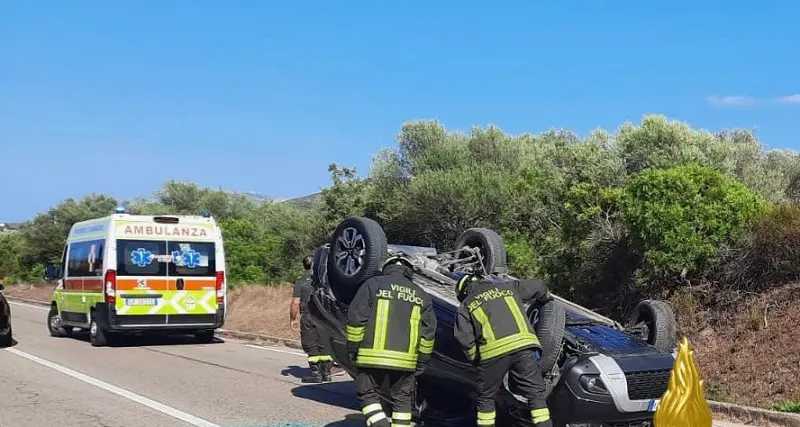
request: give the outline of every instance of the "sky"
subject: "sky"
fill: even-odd
[[[464,2],[407,0],[402,2],[241,0],[235,1],[184,0],[94,1],[0,0],[0,221],[25,221],[69,197],[78,198],[93,192],[107,193],[122,200],[151,194],[170,178],[233,191],[251,191],[282,199],[310,194],[329,184],[328,163],[355,166],[361,175],[367,174],[373,154],[381,147],[392,146],[403,122],[435,118],[454,131],[493,124],[510,133],[540,132],[565,127],[583,135],[598,127],[613,131],[626,121],[639,122],[644,114],[660,114],[710,130],[741,128],[753,129],[768,148],[800,148],[800,34],[797,30],[800,2],[777,0],[762,4],[742,0],[646,2],[628,0]]]

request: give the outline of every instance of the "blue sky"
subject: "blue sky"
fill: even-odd
[[[280,198],[306,195],[329,183],[327,165],[334,161],[366,172],[377,148],[392,145],[403,121],[437,118],[450,128],[466,130],[473,125],[495,124],[512,133],[567,127],[584,135],[597,126],[614,130],[624,121],[638,122],[643,114],[660,113],[707,129],[754,128],[769,148],[799,148],[800,138],[800,58],[796,53],[800,36],[796,29],[800,2],[774,0],[761,6],[741,0],[693,2],[575,1],[552,2],[506,1],[491,7],[489,2],[420,1],[388,2],[142,0],[134,2],[4,0],[0,4],[0,186],[0,220],[25,220],[67,198],[101,191],[123,199],[149,195],[170,178],[237,191],[254,191]]]

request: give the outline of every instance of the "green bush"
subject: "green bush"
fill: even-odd
[[[680,283],[682,277],[700,277],[716,258],[720,247],[735,243],[750,220],[766,209],[767,205],[762,197],[734,179],[720,173],[712,168],[692,164],[665,169],[648,169],[632,178],[625,188],[622,199],[624,222],[631,236],[635,249],[642,255],[643,263],[640,275],[644,281]]]

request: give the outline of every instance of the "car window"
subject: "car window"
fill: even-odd
[[[132,240],[119,239],[117,242],[117,274],[123,276],[167,276],[167,266],[171,259],[166,247],[166,242],[162,241]]]
[[[216,272],[215,243],[211,242],[178,242],[169,241],[168,246],[172,261],[169,265],[169,276],[215,276]]]
[[[103,272],[104,239],[90,241],[73,243],[69,245],[67,264],[67,277],[93,277],[102,276]]]

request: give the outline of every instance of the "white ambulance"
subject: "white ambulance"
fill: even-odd
[[[106,217],[75,223],[70,230],[60,263],[46,266],[45,279],[57,281],[48,316],[48,328],[52,336],[69,336],[75,328],[88,329],[92,346],[110,345],[122,334],[134,332],[193,333],[200,342],[212,342],[215,330],[223,326],[226,314],[226,271],[222,233],[216,221],[206,212],[199,216],[171,215],[154,216],[129,214],[123,209],[117,209],[116,213]]]

